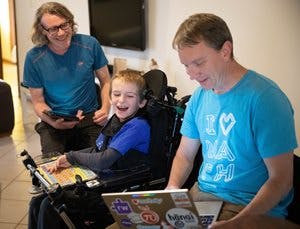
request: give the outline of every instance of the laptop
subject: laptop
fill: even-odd
[[[217,220],[223,204],[223,201],[220,201],[213,200],[209,201],[200,201],[194,202],[195,205],[200,218],[200,221],[203,226],[206,227]]]
[[[216,213],[202,211],[202,215],[199,215],[197,208],[191,198],[188,189],[175,189],[173,190],[164,190],[144,191],[132,192],[110,193],[103,193],[102,196],[105,203],[109,209],[114,219],[118,224],[120,228],[156,229],[157,228],[205,228],[209,225],[206,223],[211,223],[216,220],[222,205],[216,211]],[[200,209],[202,204],[197,204]]]

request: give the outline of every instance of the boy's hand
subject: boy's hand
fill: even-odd
[[[51,165],[47,168],[48,172],[52,173],[58,170],[58,169],[70,167],[71,165],[67,160],[66,155],[61,155],[63,156],[58,157],[58,159]]]

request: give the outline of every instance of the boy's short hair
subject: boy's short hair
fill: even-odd
[[[120,71],[113,76],[110,83],[110,96],[112,92],[112,83],[114,80],[115,79],[121,79],[125,82],[133,83],[137,85],[138,91],[138,95],[141,101],[145,99],[146,84],[145,80],[142,75],[142,72],[135,70],[129,69],[124,70]]]

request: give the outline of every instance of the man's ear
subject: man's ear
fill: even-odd
[[[148,100],[144,99],[140,102],[139,103],[139,107],[142,108],[146,105],[147,101]]]
[[[223,45],[221,50],[223,58],[227,60],[231,59],[233,49],[232,44],[233,43],[229,41],[225,41]]]

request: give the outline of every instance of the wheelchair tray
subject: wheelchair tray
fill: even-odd
[[[76,175],[80,175],[82,179],[83,182],[95,179],[97,176],[94,172],[87,168],[75,166],[73,166],[59,170],[53,173],[49,173],[47,170],[47,167],[52,164],[56,162],[52,161],[51,161],[46,163],[40,164],[38,165],[37,169],[49,183],[50,185],[53,184],[57,183],[62,187],[64,187],[76,184],[75,174]]]
[[[63,155],[61,153],[57,152],[53,152],[51,153],[50,153],[38,155],[33,158],[36,165],[40,165],[56,160],[59,156]]]

